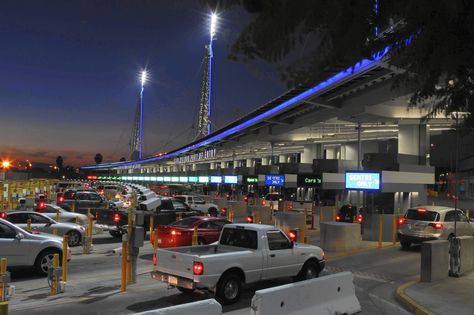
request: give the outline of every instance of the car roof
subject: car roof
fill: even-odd
[[[415,210],[421,208],[423,208],[427,210],[428,211],[430,211],[442,213],[454,210],[456,209],[454,207],[442,206],[423,205],[421,206],[411,207],[407,210]],[[460,209],[458,208],[458,210],[462,210]]]
[[[274,226],[270,225],[260,224],[256,224],[240,223],[242,224],[237,223],[233,223],[231,224],[226,225],[226,227],[237,228],[235,227],[245,228],[249,228],[253,230],[260,230],[264,231],[275,230],[280,230]]]

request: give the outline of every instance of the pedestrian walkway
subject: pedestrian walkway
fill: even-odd
[[[444,280],[430,283],[425,283],[412,281],[401,286],[397,291],[397,299],[411,311],[416,314],[461,315],[470,315],[474,314],[474,295],[473,291],[474,285],[474,270],[458,278],[454,278],[450,277]]]

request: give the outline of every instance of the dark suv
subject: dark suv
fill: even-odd
[[[347,204],[342,206],[339,210],[337,215],[336,216],[336,220],[337,222],[358,223],[362,223],[362,215],[360,209],[359,210],[356,206],[349,204]]]
[[[62,202],[58,202],[58,205],[65,209],[69,211],[72,209],[72,205],[75,204],[76,212],[83,213],[87,213],[87,209],[92,209],[101,208],[105,207],[107,200],[95,191],[75,191],[69,190],[64,193]]]

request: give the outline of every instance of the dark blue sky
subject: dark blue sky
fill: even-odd
[[[0,4],[0,109],[0,157],[6,157],[54,163],[56,155],[63,155],[66,164],[90,164],[96,152],[102,153],[106,161],[115,160],[127,155],[137,94],[139,90],[138,74],[145,65],[151,77],[145,88],[145,151],[150,154],[159,151],[168,151],[192,139],[191,127],[197,114],[204,45],[208,39],[208,10],[192,0],[63,1],[40,1],[2,0]],[[278,80],[273,67],[261,63],[245,64],[232,62],[227,59],[229,46],[250,17],[243,12],[237,10],[220,13],[217,39],[214,45],[214,124],[219,127],[282,93],[286,89]]]

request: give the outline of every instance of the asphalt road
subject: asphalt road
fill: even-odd
[[[13,283],[17,292],[10,304],[10,314],[34,315],[51,314],[66,314],[70,315],[83,314],[127,314],[191,302],[212,297],[211,294],[198,292],[191,295],[185,295],[174,289],[169,289],[165,284],[152,280],[148,273],[151,269],[151,248],[148,242],[139,255],[137,284],[129,286],[126,293],[120,293],[120,255],[109,253],[112,249],[120,247],[120,243],[106,235],[95,237],[94,255],[73,255],[69,268],[70,274],[65,293],[54,297],[48,297],[49,290],[46,279],[35,276],[33,271],[26,269],[12,270]],[[406,313],[394,300],[393,293],[399,284],[405,282],[419,274],[420,258],[419,248],[414,247],[411,251],[401,251],[397,245],[378,250],[372,250],[354,255],[329,260],[324,274],[346,271],[353,272],[357,296],[362,306],[362,314],[401,314]],[[289,283],[292,279],[283,279],[250,286],[246,289],[238,303],[230,306],[224,306],[224,312],[231,314],[247,314],[253,294],[256,290]],[[73,253],[79,253],[81,248],[74,248]]]

